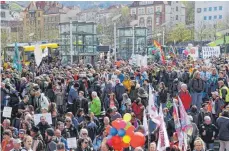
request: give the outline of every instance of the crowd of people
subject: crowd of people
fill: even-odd
[[[173,106],[175,100],[178,106],[182,103],[188,115],[192,128],[192,132],[188,137],[188,151],[201,151],[214,150],[214,144],[217,139],[220,143],[220,151],[229,151],[229,90],[228,86],[229,78],[229,66],[226,58],[212,58],[208,64],[202,58],[195,61],[185,60],[177,60],[165,65],[154,63],[149,64],[147,68],[133,66],[123,61],[118,66],[107,61],[94,66],[87,64],[62,66],[60,63],[43,63],[39,67],[31,65],[23,67],[22,71],[18,72],[15,68],[10,65],[6,68],[2,70],[1,79],[1,151],[56,151],[110,151],[115,150],[107,142],[110,133],[105,129],[116,119],[122,118],[125,113],[131,113],[131,123],[135,128],[135,132],[140,132],[144,134],[146,139],[145,145],[134,148],[130,147],[123,149],[126,151],[141,151],[145,150],[152,151],[157,151],[158,140],[159,134],[158,125],[154,123],[149,114],[149,101],[153,101],[158,110],[162,106],[166,128],[170,143],[166,150],[171,151],[183,151],[179,146],[179,139],[174,121]],[[12,107],[11,117],[4,117],[3,112],[6,107]],[[146,110],[148,125],[148,134],[143,124],[143,115]],[[69,138],[76,138],[76,148],[70,148]],[[149,100],[149,93],[155,95],[154,100]],[[177,100],[181,100],[180,104]],[[50,119],[47,115],[51,115]]]

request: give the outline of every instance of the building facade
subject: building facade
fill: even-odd
[[[131,25],[143,27],[147,27],[149,35],[153,35],[155,30],[156,31],[162,27],[160,26],[166,26],[171,27],[177,23],[181,22],[185,23],[185,8],[183,4],[179,1],[134,1],[130,6],[130,13],[133,19],[133,21]]]
[[[227,1],[197,1],[199,2],[195,2],[195,40],[206,41],[211,41],[217,39],[216,33],[224,29],[229,23],[229,2]]]

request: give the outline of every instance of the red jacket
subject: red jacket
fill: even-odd
[[[143,117],[143,109],[140,108],[144,105],[141,104],[141,105],[136,104],[138,103],[133,102],[132,105],[132,109],[138,119],[142,121]]]
[[[182,89],[179,93],[179,96],[182,102],[185,109],[186,110],[190,109],[190,107],[192,100],[191,96],[188,91],[188,89],[185,93]]]

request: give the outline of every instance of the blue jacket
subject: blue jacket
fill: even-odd
[[[219,129],[219,140],[225,141],[229,141],[229,118],[225,117],[219,117],[216,122],[217,125]]]
[[[99,151],[103,140],[103,137],[102,136],[98,136],[94,139],[93,144],[93,148],[95,151]]]
[[[68,99],[68,103],[73,104],[73,101],[77,99],[78,97],[78,92],[72,87],[74,86],[72,86],[69,92]]]
[[[79,123],[77,119],[78,118],[73,117],[72,120],[74,127],[78,130]]]
[[[122,73],[118,75],[118,77],[121,83],[124,81],[125,77]]]

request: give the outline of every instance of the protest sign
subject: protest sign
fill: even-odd
[[[40,117],[42,116],[46,117],[46,122],[47,120],[48,124],[52,124],[52,120],[51,113],[46,113],[42,114],[35,114],[34,117],[34,122],[36,126],[40,121]]]
[[[77,148],[77,142],[76,137],[72,137],[74,138],[67,138],[67,144],[68,148]]]
[[[3,117],[6,117],[11,118],[12,111],[12,107],[4,107],[3,112]]]
[[[219,57],[220,55],[220,47],[218,46],[214,47],[202,47],[202,51],[203,59],[204,59],[215,56],[215,57]]]

